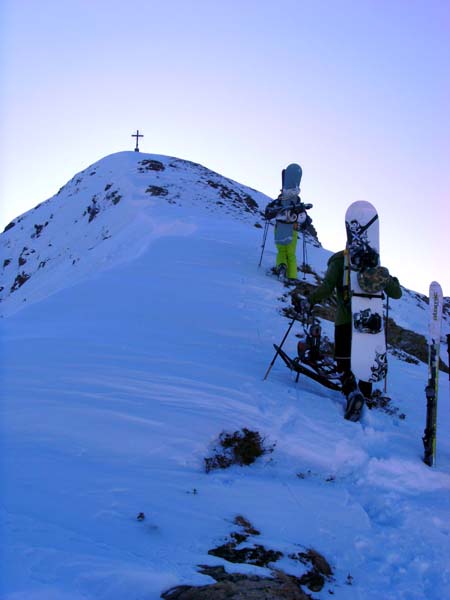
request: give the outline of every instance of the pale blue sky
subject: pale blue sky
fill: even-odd
[[[144,152],[166,154],[193,160],[274,197],[279,192],[281,168],[294,161],[303,165],[302,199],[315,205],[311,212],[323,246],[336,251],[345,244],[344,214],[349,203],[362,198],[377,206],[381,219],[382,262],[408,286],[425,293],[432,278],[441,281],[445,294],[450,295],[450,278],[448,269],[450,218],[450,0],[328,0],[257,0],[155,0],[65,0],[3,0],[1,5],[2,87],[2,174],[0,227],[58,191],[74,174],[107,154],[134,147],[131,133],[139,128],[145,136],[139,145]]]

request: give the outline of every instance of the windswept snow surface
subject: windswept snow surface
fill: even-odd
[[[195,168],[188,165],[164,185],[175,187],[166,197],[148,197],[139,191],[136,164],[149,156],[124,153],[100,161],[98,171],[111,169],[111,178],[124,166],[132,175],[114,182],[123,194],[120,202],[79,227],[75,223],[95,192],[89,189],[68,201],[64,193],[21,218],[25,237],[36,223],[58,223],[51,237],[31,248],[50,261],[4,301],[1,422],[1,600],[156,600],[164,590],[176,585],[213,583],[210,578],[197,572],[197,564],[224,565],[228,571],[270,574],[270,570],[233,564],[207,554],[231,534],[235,515],[244,515],[262,534],[255,541],[286,555],[276,566],[300,576],[304,567],[287,556],[312,547],[324,555],[334,568],[334,579],[313,597],[345,600],[440,600],[450,597],[450,416],[446,376],[441,372],[437,467],[432,469],[422,463],[426,368],[390,358],[389,390],[397,406],[408,416],[404,421],[369,410],[357,424],[343,420],[343,397],[309,380],[296,381],[279,359],[265,382],[262,378],[273,356],[272,342],[280,342],[289,322],[281,315],[283,286],[265,274],[274,261],[273,240],[269,237],[262,267],[257,269],[262,231],[254,227],[259,215],[214,204],[211,194],[218,189],[205,185],[205,199],[186,183]],[[276,450],[249,466],[205,473],[203,463],[223,429],[232,432],[243,427],[259,431]],[[392,307],[395,317],[425,330],[427,316],[410,295]],[[10,253],[23,251],[17,224],[2,236]],[[323,273],[329,252],[309,245],[309,259],[315,269]],[[285,345],[292,354],[297,341],[293,330]],[[264,196],[239,187],[262,203]],[[168,171],[143,175],[162,178]],[[142,511],[146,520],[135,518]]]

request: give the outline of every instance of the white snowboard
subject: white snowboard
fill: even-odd
[[[377,212],[373,205],[365,201],[357,201],[350,205],[346,213],[347,245],[348,255],[346,259],[347,264],[350,268],[350,285],[352,317],[351,369],[357,380],[376,382],[385,378],[387,370],[385,328],[385,319],[383,305],[383,293],[369,294],[363,291],[359,285],[357,277],[359,271],[365,266],[379,266],[379,224]]]

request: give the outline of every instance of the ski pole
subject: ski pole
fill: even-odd
[[[387,392],[387,386],[388,364],[388,333],[389,311],[389,296],[387,296],[386,313],[385,331],[386,347],[386,373],[384,381],[384,394],[388,393]]]
[[[447,334],[447,346],[448,358],[449,376],[449,399],[450,397],[450,334]]]
[[[305,232],[303,232],[303,280],[307,279],[306,278],[306,273],[307,257],[306,238]]]
[[[450,334],[447,334],[447,347],[448,357],[449,375],[449,382],[450,380]]]
[[[260,258],[258,266],[258,268],[261,266],[263,255],[265,247],[268,230],[269,225],[269,221],[267,220],[266,219],[263,237],[262,249]]]
[[[297,319],[294,317],[291,322],[280,344],[277,349],[274,357],[268,368],[264,377],[263,380],[266,380],[270,372],[271,368],[272,368],[281,349],[284,343],[287,338],[290,331],[294,323]]]

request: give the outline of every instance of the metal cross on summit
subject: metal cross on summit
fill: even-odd
[[[144,135],[143,134],[139,134],[139,130],[137,130],[136,134],[131,134],[133,135],[130,137],[135,137],[136,139],[136,146],[134,150],[135,152],[139,152],[139,146],[138,148],[139,139],[140,137],[144,137]]]

